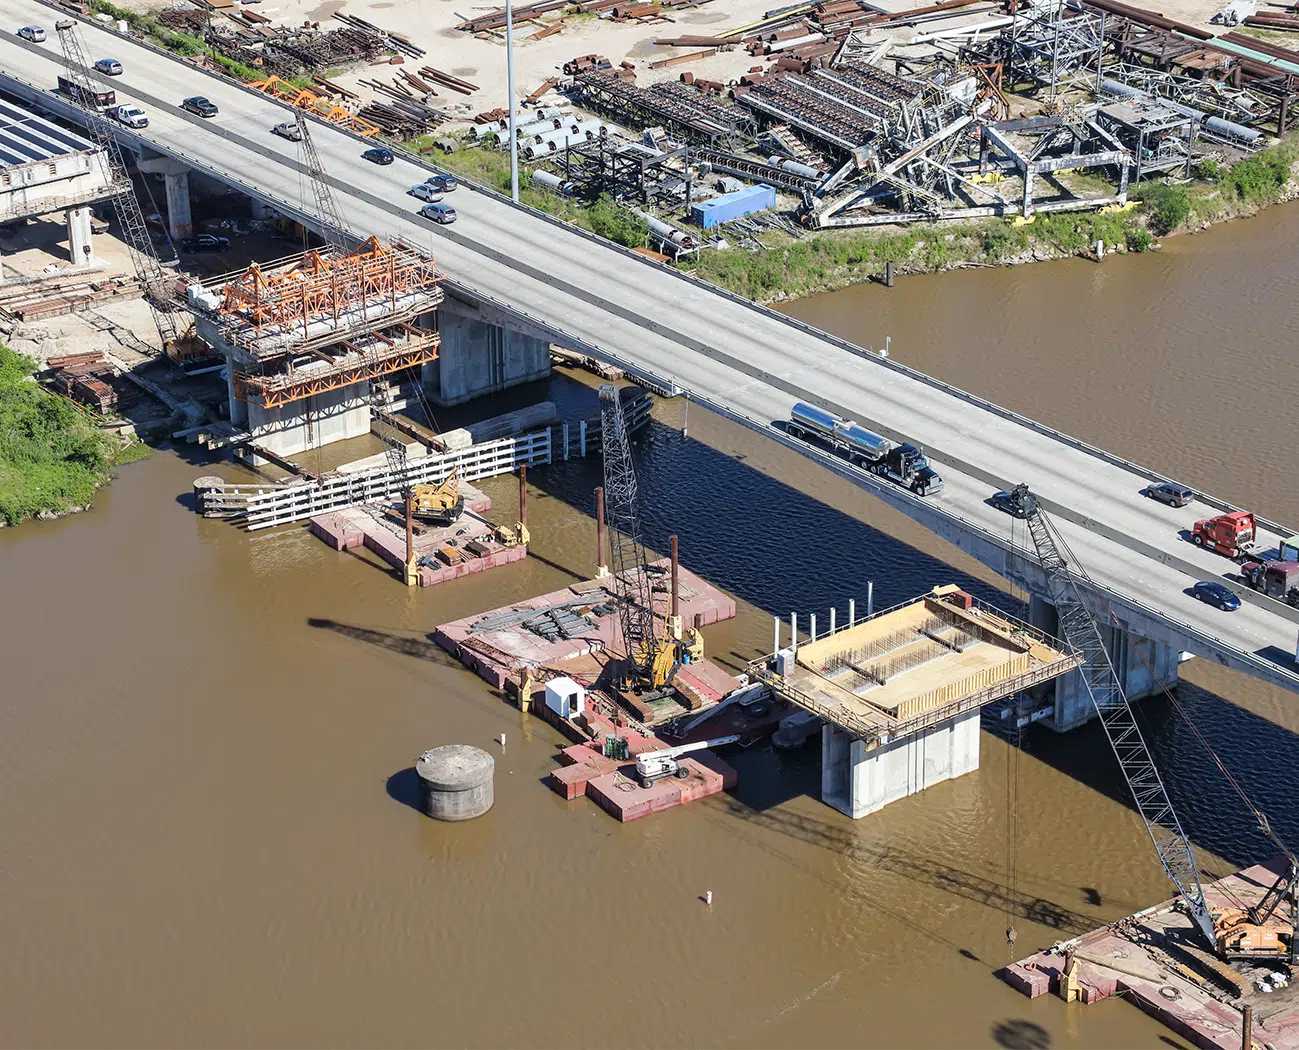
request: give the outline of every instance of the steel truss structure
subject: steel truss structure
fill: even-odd
[[[440,341],[438,332],[403,324],[370,333],[369,338],[379,345],[368,350],[348,340],[314,355],[325,366],[316,369],[295,367],[291,361],[286,371],[257,374],[235,370],[233,383],[237,398],[271,409],[346,386],[423,365],[437,358]]]
[[[290,105],[357,134],[368,137],[379,134],[382,129],[342,108],[336,106],[309,89],[299,88],[277,76],[273,75],[267,79],[250,85],[253,89],[258,90]]]
[[[342,256],[311,250],[290,265],[267,273],[256,263],[222,287],[223,300],[217,312],[226,340],[258,356],[276,356],[293,350],[326,345],[373,328],[405,320],[434,308],[443,296],[437,284],[442,277],[431,257],[403,241],[386,246],[373,236]]]
[[[751,116],[744,110],[675,82],[659,83],[648,89],[640,88],[609,72],[591,72],[578,75],[574,80],[574,91],[586,108],[606,115],[630,127],[664,126],[679,137],[691,141],[713,143],[742,140],[750,136],[754,130]]]

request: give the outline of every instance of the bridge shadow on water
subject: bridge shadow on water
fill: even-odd
[[[653,550],[666,551],[670,533],[679,534],[683,564],[744,602],[787,620],[790,611],[815,612],[824,626],[832,604],[845,616],[850,597],[864,613],[866,581],[874,580],[875,608],[886,608],[949,581],[1011,614],[1025,616],[1025,605],[1005,590],[966,575],[940,560],[745,463],[742,456],[727,455],[654,420],[634,443],[644,540]],[[1196,844],[1240,866],[1268,858],[1277,852],[1170,703],[1161,695],[1137,703],[1138,716],[1187,833]],[[1299,735],[1198,686],[1183,682],[1178,688],[1179,702],[1283,840],[1299,843],[1299,814],[1287,803],[1299,790]],[[1095,722],[1063,736],[1036,725],[1020,735],[989,714],[983,728],[1019,746],[1037,759],[1130,808],[1135,808],[1100,727]],[[819,797],[819,755],[813,743],[794,760],[782,755],[774,765],[759,755],[741,754],[736,765],[761,764],[754,777],[742,777],[736,807],[765,820],[782,801],[803,794]],[[602,483],[599,457],[554,464],[529,476],[536,487],[593,517],[595,487]],[[766,650],[731,650],[713,657],[735,672]]]

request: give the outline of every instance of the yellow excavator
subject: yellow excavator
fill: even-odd
[[[422,522],[442,526],[454,524],[463,513],[465,500],[459,490],[458,467],[440,484],[425,483],[412,485],[413,506],[412,513],[414,518]]]

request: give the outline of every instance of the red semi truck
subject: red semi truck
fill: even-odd
[[[1255,545],[1256,526],[1254,513],[1246,511],[1234,511],[1195,522],[1190,536],[1193,543],[1232,558],[1248,555]]]

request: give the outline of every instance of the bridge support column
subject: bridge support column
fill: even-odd
[[[93,254],[91,220],[91,210],[88,205],[67,210],[66,217],[70,257],[74,266],[90,266],[96,261]]]
[[[423,379],[429,400],[441,406],[455,405],[479,396],[548,377],[550,373],[550,340],[539,334],[522,332],[506,326],[489,312],[449,298],[438,311],[438,325],[441,335],[438,359],[423,367]]]
[[[142,172],[164,174],[169,233],[173,240],[192,236],[193,230],[190,201],[189,168],[180,162],[168,157],[157,157],[139,160],[138,166]]]
[[[855,820],[877,811],[890,803],[979,768],[980,712],[975,709],[939,723],[926,731],[888,742],[868,750],[863,742],[831,724],[822,728],[822,800]]]
[[[334,442],[370,433],[371,408],[368,382],[360,382],[274,408],[266,408],[254,403],[246,403],[247,425],[257,443],[280,455],[290,456]]]
[[[1142,699],[1178,682],[1180,652],[1172,646],[1102,623],[1100,629],[1116,673],[1129,700]],[[1079,672],[1071,672],[1047,686],[1048,693],[1054,686],[1054,712],[1043,723],[1061,733],[1075,728],[1094,718],[1095,712]],[[1029,623],[1058,637],[1058,618],[1055,608],[1043,599],[1032,597],[1030,601]]]

